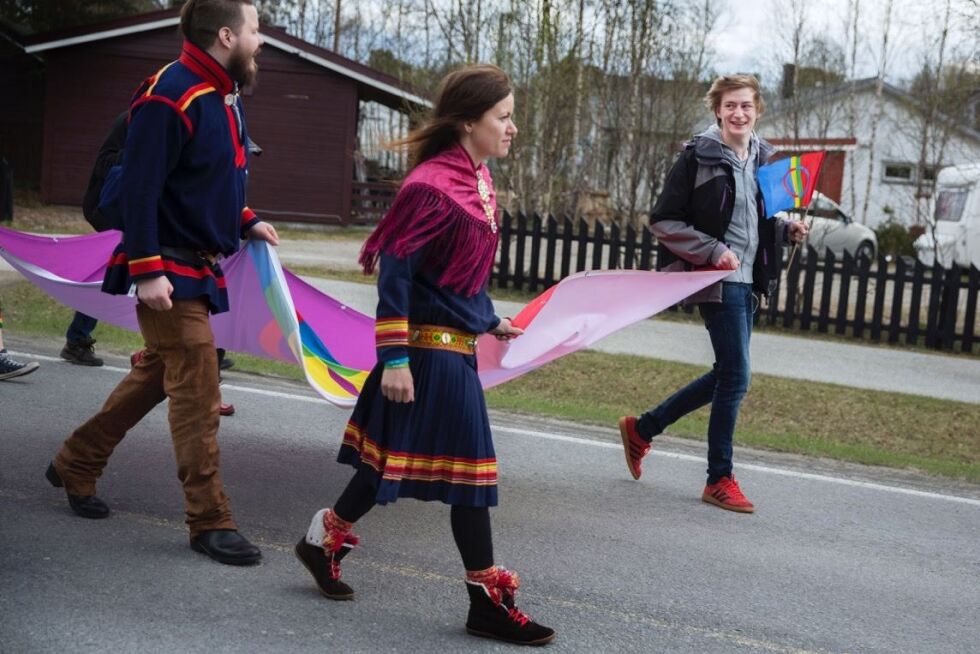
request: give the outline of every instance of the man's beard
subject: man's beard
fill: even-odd
[[[253,85],[256,79],[258,71],[258,67],[254,60],[254,56],[258,54],[258,51],[250,55],[242,51],[236,50],[233,54],[228,65],[228,71],[233,80],[238,82],[239,86],[244,87]]]

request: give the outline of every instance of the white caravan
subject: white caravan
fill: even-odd
[[[936,179],[934,226],[935,224],[935,242],[929,230],[914,241],[918,258],[927,265],[933,265],[938,254],[939,263],[945,267],[950,267],[954,264],[965,267],[972,265],[980,267],[980,164],[968,164],[942,168]]]

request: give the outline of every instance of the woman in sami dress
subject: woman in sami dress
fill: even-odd
[[[451,528],[465,567],[470,606],[466,625],[468,633],[525,644],[542,644],[553,640],[555,631],[536,623],[513,605],[519,576],[494,564],[489,507],[497,505],[497,466],[483,391],[477,373],[475,346],[478,335],[487,332],[506,340],[523,332],[495,314],[486,290],[498,242],[495,195],[485,160],[507,155],[517,129],[512,120],[514,101],[508,76],[494,65],[474,65],[450,73],[441,83],[431,119],[396,145],[408,146],[410,171],[389,210],[363,248],[360,260],[366,274],[379,269],[376,332],[378,363],[367,378],[345,432],[338,460],[357,470],[333,507],[316,512],[306,536],[296,545],[296,554],[313,576],[321,593],[331,599],[353,599],[353,589],[341,580],[340,561],[359,542],[351,527],[374,506],[406,497],[449,504]]]

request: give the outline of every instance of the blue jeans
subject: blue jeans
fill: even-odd
[[[659,405],[640,416],[637,423],[637,430],[644,439],[650,440],[683,416],[706,405],[711,404],[708,432],[708,484],[716,483],[721,477],[732,475],[732,443],[739,407],[748,389],[750,378],[749,344],[754,312],[758,305],[750,284],[724,282],[722,303],[704,303],[699,307],[714,350],[715,360],[712,370],[673,394]]]
[[[91,335],[97,324],[97,319],[84,314],[80,312],[75,312],[73,319],[66,333],[66,340],[69,342],[75,342],[91,339]]]

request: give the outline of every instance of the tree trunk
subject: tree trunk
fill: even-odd
[[[881,51],[879,61],[875,94],[875,105],[872,117],[871,132],[868,147],[868,166],[864,199],[859,221],[863,224],[866,224],[870,198],[871,188],[874,176],[874,160],[877,131],[883,109],[882,98],[887,57],[888,40],[890,29],[893,0],[887,0],[882,39]]]

